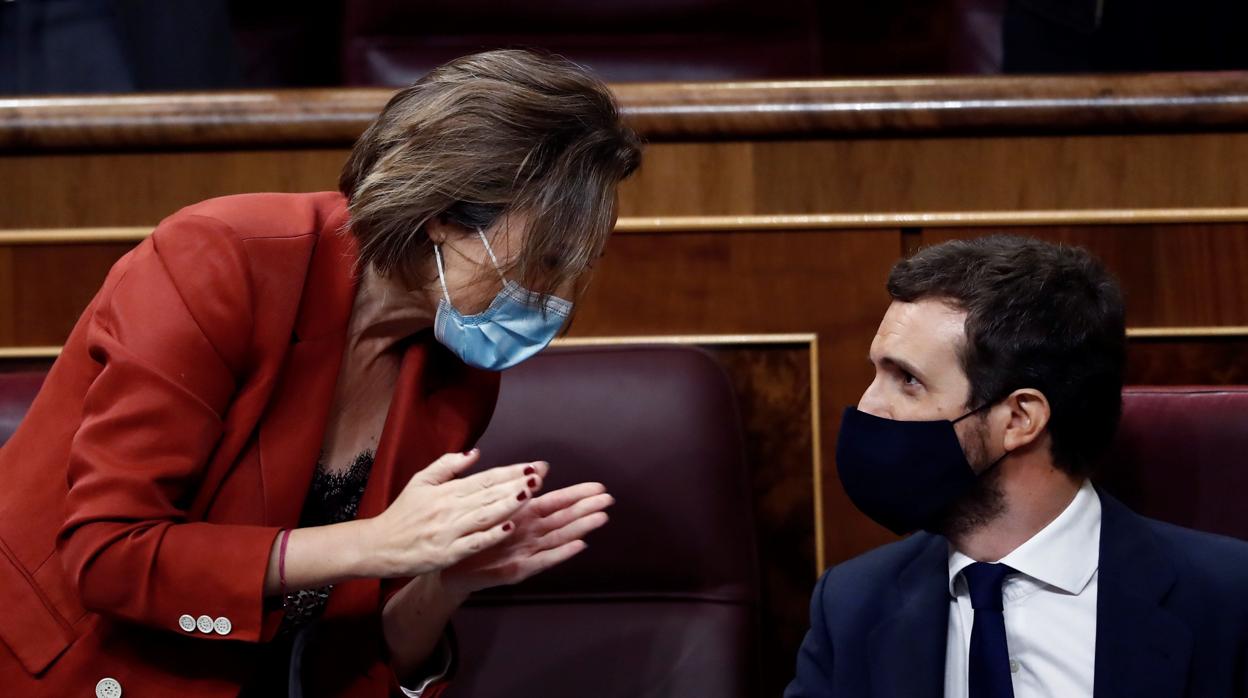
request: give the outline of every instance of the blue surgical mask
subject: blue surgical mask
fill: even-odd
[[[434,246],[438,275],[444,296],[437,309],[434,326],[435,338],[469,365],[486,370],[499,371],[512,367],[531,357],[549,344],[560,331],[572,309],[571,301],[548,295],[543,304],[538,295],[503,277],[500,265],[484,233],[477,230],[493,265],[504,282],[503,288],[484,311],[467,317],[454,308],[447,288],[440,244]]]

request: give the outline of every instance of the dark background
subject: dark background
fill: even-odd
[[[1238,0],[879,0],[867,2],[820,0],[539,0],[509,4],[496,0],[251,0],[8,0],[0,3],[0,93],[28,94],[407,84],[433,66],[459,55],[497,47],[540,47],[585,63],[613,82],[1013,73],[1067,73],[1237,69],[1248,67],[1248,43],[1236,38],[1248,19],[1248,4]]]

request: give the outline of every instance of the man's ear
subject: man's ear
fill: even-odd
[[[1044,394],[1034,389],[1020,389],[1011,394],[1003,403],[1009,410],[1009,417],[1003,437],[1003,445],[1006,451],[1012,452],[1035,442],[1046,430],[1050,417],[1050,406]]]

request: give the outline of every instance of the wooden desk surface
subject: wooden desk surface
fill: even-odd
[[[1248,120],[1248,72],[1064,77],[995,77],[640,84],[614,85],[627,118],[650,141],[880,136],[885,135],[1177,132],[1243,129]],[[320,146],[348,146],[383,106],[394,90],[379,88],[337,88],[327,89],[45,97],[0,99],[0,151],[63,149],[80,151],[142,148]]]

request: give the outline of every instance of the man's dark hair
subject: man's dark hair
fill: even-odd
[[[1125,310],[1121,292],[1115,280],[1087,250],[1017,236],[995,235],[976,239],[951,241],[926,248],[893,266],[887,288],[894,301],[913,302],[925,299],[943,299],[967,313],[965,328],[967,342],[959,351],[970,385],[967,406],[972,409],[1007,397],[1012,391],[1028,387],[1042,392],[1051,404],[1049,428],[1055,465],[1074,475],[1087,475],[1110,443],[1120,417],[1125,351]]]

